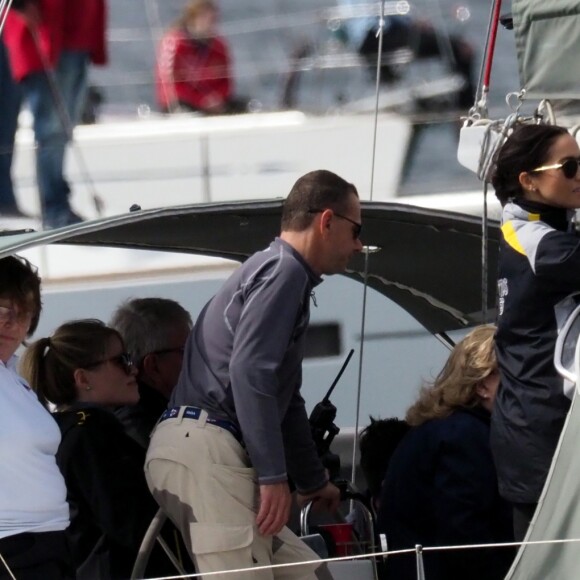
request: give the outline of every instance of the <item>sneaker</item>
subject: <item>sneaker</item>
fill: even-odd
[[[55,229],[83,222],[86,219],[80,216],[70,209],[68,209],[60,213],[43,219],[43,229]]]

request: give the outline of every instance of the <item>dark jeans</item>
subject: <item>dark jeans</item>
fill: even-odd
[[[520,542],[524,540],[530,523],[534,515],[538,503],[521,503],[519,504],[513,504],[513,516],[514,538],[515,542]]]
[[[20,87],[12,78],[6,49],[0,37],[0,214],[4,210],[13,210],[17,207],[11,175],[11,171],[14,143],[22,97]]]
[[[32,73],[24,78],[20,84],[33,116],[33,126],[37,148],[36,153],[36,171],[38,187],[41,197],[44,223],[52,227],[58,227],[70,224],[68,218],[71,210],[69,203],[70,187],[64,176],[65,151],[71,136],[70,132],[79,120],[87,86],[87,70],[89,59],[88,53],[81,51],[63,51],[55,69],[48,75],[44,70]]]
[[[18,580],[73,580],[75,575],[66,538],[65,531],[59,532],[25,533],[10,536],[0,539],[0,553],[9,567],[14,577]],[[0,580],[10,580],[12,577],[0,560]]]

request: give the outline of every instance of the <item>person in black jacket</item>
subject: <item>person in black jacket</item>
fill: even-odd
[[[515,539],[523,539],[543,488],[570,404],[565,382],[556,372],[553,361],[558,329],[577,302],[572,295],[580,290],[580,239],[571,222],[574,208],[580,208],[580,147],[564,127],[545,125],[522,125],[515,128],[499,152],[492,183],[503,207],[498,282],[498,328],[496,340],[498,362],[501,376],[501,387],[492,416],[491,445],[498,473],[500,494],[513,504]]]
[[[367,493],[374,509],[378,510],[382,485],[392,456],[398,445],[410,427],[406,421],[394,417],[387,419],[376,419],[371,416],[369,425],[361,432],[359,440],[360,460],[360,467],[367,486]]]
[[[157,508],[146,484],[143,470],[144,450],[125,434],[122,426],[110,410],[116,406],[138,402],[136,371],[118,333],[97,320],[82,320],[67,323],[59,327],[51,337],[38,340],[29,347],[23,358],[23,372],[41,401],[53,403],[58,411],[54,415],[62,433],[62,440],[57,453],[57,462],[65,478],[71,512],[71,525],[67,530],[79,580],[129,578],[141,542]]]
[[[389,551],[414,548],[417,543],[425,547],[483,544],[512,541],[509,505],[500,498],[489,443],[489,429],[490,413],[499,382],[493,337],[496,327],[488,325],[476,328],[457,344],[433,385],[423,389],[418,399],[407,412],[406,420],[412,427],[399,444],[391,459],[382,489],[377,524],[378,532],[386,535]],[[513,555],[510,548],[475,548],[466,550],[424,551],[425,575],[430,580],[499,580],[505,576]],[[389,556],[386,566],[387,578],[395,580],[416,580],[415,554]]]
[[[138,370],[137,378],[140,398],[136,404],[122,406],[115,410],[116,415],[123,425],[128,435],[144,448],[148,447],[150,434],[162,413],[167,409],[169,398],[177,382],[182,364],[185,344],[192,327],[191,315],[178,303],[169,299],[157,297],[135,298],[122,303],[114,313],[109,325],[118,331],[123,338],[127,350],[131,355]]]
[[[183,361],[184,348],[192,326],[190,313],[174,300],[158,297],[132,298],[122,303],[113,314],[109,325],[119,332],[138,370],[137,379],[140,400],[134,404],[124,405],[115,409],[115,414],[124,427],[126,434],[146,450],[149,444],[150,435],[163,412],[167,409],[170,395],[177,382]],[[195,569],[179,532],[170,520],[166,520],[161,532],[164,541],[179,561],[184,570],[193,573]],[[164,561],[160,554],[154,553],[154,561]],[[175,570],[165,570],[168,574],[173,575]]]

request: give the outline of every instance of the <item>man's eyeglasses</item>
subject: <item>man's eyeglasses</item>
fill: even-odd
[[[0,322],[3,323],[11,322],[25,323],[29,323],[32,318],[32,312],[28,310],[16,310],[10,307],[0,306]]]
[[[132,357],[127,351],[113,357],[106,358],[96,362],[85,365],[85,368],[90,368],[95,367],[108,362],[111,362],[124,371],[127,375],[131,374],[132,370],[134,367],[134,362]]]
[[[175,348],[169,348],[156,350],[151,352],[151,354],[159,354],[159,355],[163,354],[174,353],[178,353],[182,355],[184,354],[184,347],[177,347]]]
[[[531,173],[545,171],[551,169],[561,169],[564,175],[568,179],[572,179],[576,177],[580,163],[580,158],[570,158],[560,163],[550,165],[542,166],[532,170]]]
[[[341,219],[345,220],[349,222],[353,225],[353,239],[359,239],[362,232],[362,224],[359,223],[346,216],[340,214],[333,210],[330,211],[333,211],[333,215]],[[307,213],[321,213],[326,210],[320,209],[310,209]]]

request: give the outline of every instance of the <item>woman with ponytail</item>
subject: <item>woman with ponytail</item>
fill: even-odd
[[[71,525],[67,531],[78,579],[117,579],[129,577],[140,544],[156,510],[156,505],[147,488],[143,472],[144,452],[126,433],[111,411],[117,406],[136,403],[139,397],[136,380],[136,371],[118,333],[98,320],[80,320],[63,324],[49,337],[39,339],[28,348],[23,357],[21,370],[42,402],[55,408],[54,416],[61,430],[62,438],[56,458],[66,482],[71,513]]]

